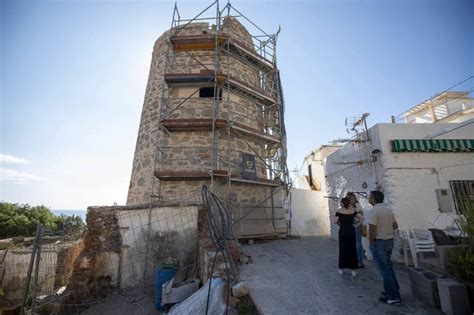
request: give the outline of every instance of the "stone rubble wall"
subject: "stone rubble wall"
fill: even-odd
[[[251,34],[248,31],[235,17],[225,17],[222,26],[222,32],[234,38],[249,48],[253,51],[255,51],[254,45]]]
[[[87,215],[87,230],[84,237],[84,248],[74,263],[74,270],[71,278],[71,282],[67,289],[73,295],[72,299],[76,301],[105,296],[113,290],[141,286],[150,287],[154,285],[155,273],[158,267],[169,258],[180,263],[179,275],[180,279],[192,278],[196,272],[197,236],[197,206],[182,206],[178,204],[162,204],[151,205],[100,207],[89,207]]]
[[[215,33],[215,25],[210,26],[208,22],[192,22],[194,23],[184,24],[173,28],[173,35],[180,36],[191,36],[207,34],[210,35],[214,35]]]
[[[212,137],[208,137],[210,132],[175,132],[163,138],[163,152],[156,168],[157,171],[174,171],[179,170],[209,172],[212,168]],[[240,175],[242,171],[242,153],[254,155],[256,150],[260,156],[264,156],[264,149],[259,142],[252,139],[243,140],[232,136],[229,141],[225,130],[217,130],[219,157],[217,162],[216,169],[221,170],[227,170],[228,166],[227,156],[228,154],[227,150],[229,146],[231,151],[230,158],[230,169],[232,174]],[[257,174],[259,178],[267,178],[266,170],[264,162],[256,156]]]
[[[159,108],[162,97],[168,97],[168,89],[164,81],[164,75],[166,60],[166,56],[168,51],[167,46],[169,31],[160,36],[157,40],[154,45],[150,69],[141,118],[139,128],[132,169],[132,173],[130,183],[127,200],[127,205],[146,203],[150,201],[150,194],[155,193],[156,195],[157,188],[152,192],[154,156],[156,153],[156,148],[158,132],[157,131],[159,116]]]
[[[200,73],[207,72],[214,73],[216,68],[215,58],[215,52],[210,50],[205,53],[200,53],[180,51],[173,52],[172,56],[172,60],[167,73]],[[230,75],[231,78],[237,79],[253,87],[260,87],[263,89],[260,82],[261,73],[258,69],[251,65],[249,65],[241,55],[233,54],[231,58],[225,54],[225,50],[222,50],[220,58],[220,64],[217,72],[226,75]]]
[[[87,227],[84,237],[84,247],[82,251],[75,261],[70,283],[66,290],[73,292],[73,299],[78,302],[91,296],[97,296],[106,295],[109,290],[118,287],[119,283],[119,270],[121,247],[121,239],[116,217],[113,207],[89,207],[87,213],[86,221]]]
[[[232,100],[228,103],[226,95],[226,91],[224,88],[223,95],[223,100],[219,102],[218,106],[217,119],[231,120],[250,128],[263,132],[264,128],[262,110],[258,106],[258,105],[247,99],[240,97],[238,101]],[[209,119],[213,118],[214,102],[213,98],[199,98],[199,93],[197,93],[181,104],[185,98],[171,98],[166,101],[167,107],[163,114],[166,119]]]
[[[226,277],[231,271],[229,258],[228,256],[225,260],[222,252],[216,253],[216,248],[209,235],[209,231],[206,223],[207,209],[201,208],[198,213],[198,248],[199,252],[198,257],[198,272],[201,283],[205,283],[209,278],[212,272],[212,277]],[[227,241],[227,247],[230,257],[235,265],[238,265],[242,254],[239,243],[235,241]],[[214,269],[211,268],[214,263]]]

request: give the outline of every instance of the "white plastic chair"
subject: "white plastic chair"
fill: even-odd
[[[398,229],[396,234],[398,239],[398,242],[402,245],[404,258],[406,267],[408,267],[408,252],[407,248],[409,247],[409,239],[408,234],[409,234],[407,230]]]
[[[418,253],[434,253],[436,256],[436,251],[435,249],[436,245],[433,239],[431,232],[427,230],[415,230],[409,229],[407,235],[408,233],[408,241],[410,248],[411,253],[415,267],[418,267]]]

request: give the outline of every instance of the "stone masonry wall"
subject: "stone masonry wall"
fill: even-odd
[[[127,201],[128,205],[149,202],[151,193],[157,195],[160,189],[158,184],[153,185],[153,168],[157,142],[157,137],[163,137],[163,133],[158,132],[159,108],[163,97],[165,97],[163,118],[212,118],[212,100],[198,98],[198,94],[183,105],[170,116],[168,114],[182,99],[168,99],[168,89],[165,84],[164,91],[162,91],[166,60],[168,49],[167,41],[170,31],[166,31],[156,42],[154,46],[151,65],[137,140]],[[258,130],[263,130],[263,118],[260,107],[247,99],[233,95],[230,105],[230,114],[227,108],[226,92],[219,110],[218,118],[226,119],[231,118],[251,128]],[[233,58],[230,67],[231,75],[252,86],[260,86],[259,71],[237,58]],[[169,72],[199,72],[204,69],[186,52],[174,52],[170,48],[171,64],[178,65],[165,70]],[[249,33],[245,29],[235,18],[225,19],[223,26],[223,32],[229,34],[240,43],[253,50],[253,43]],[[193,23],[184,28],[173,29],[174,34],[181,35],[200,35],[204,33],[212,35],[214,31],[212,26],[207,23]],[[212,51],[191,52],[210,69],[214,69],[214,56]],[[188,146],[209,146],[212,140],[207,133],[207,139],[192,133],[189,137]],[[197,147],[192,154],[203,161],[203,168],[209,170],[210,162],[207,156],[211,152],[205,152]],[[164,162],[172,165],[163,164],[160,168],[173,167],[188,167],[182,162]],[[166,153],[174,156],[187,157],[190,152],[179,149],[175,152]],[[227,73],[227,56],[222,55],[221,71]],[[177,142],[172,139],[161,139],[161,146],[171,145]],[[235,153],[231,158],[237,164],[238,157]],[[242,148],[240,144],[230,148],[234,150]],[[180,140],[184,137],[179,135],[176,139]],[[266,172],[261,168],[261,176]],[[234,167],[233,172],[237,171],[238,167]],[[151,191],[154,186],[155,192]]]
[[[222,27],[223,33],[227,34],[233,38],[234,38],[252,50],[255,50],[253,42],[251,35],[245,27],[234,17],[225,17]]]
[[[258,105],[248,99],[235,96],[234,99],[229,101],[230,109],[228,107],[226,93],[224,90],[223,100],[219,102],[219,106],[217,119],[229,119],[237,121],[241,124],[259,131],[263,131],[264,129],[262,110]],[[213,98],[199,98],[197,93],[192,97],[182,104],[184,97],[169,98],[166,102],[167,107],[162,115],[168,119],[189,119],[194,118],[199,119],[212,118],[213,114],[214,102]],[[179,89],[173,89],[177,91]],[[234,100],[238,98],[238,101]]]
[[[82,301],[105,296],[113,290],[140,286],[151,287],[154,283],[156,269],[169,258],[180,263],[177,277],[181,280],[195,276],[197,265],[197,206],[182,206],[178,204],[167,204],[161,203],[150,206],[149,204],[133,206],[109,207],[89,207],[87,215],[87,230],[84,237],[84,248],[75,261],[70,283],[67,290],[72,293],[72,301]]]
[[[103,208],[89,207],[86,219],[87,225],[87,229],[84,236],[84,246],[82,251],[75,261],[70,283],[66,290],[73,292],[73,300],[78,301],[90,297],[99,297],[107,294],[109,290],[116,288],[119,284],[119,270],[121,247],[121,239],[116,217],[113,208]]]
[[[157,131],[159,116],[159,108],[162,97],[167,97],[168,89],[164,83],[164,75],[167,51],[167,43],[169,31],[160,36],[157,40],[154,45],[150,69],[143,107],[140,122],[133,163],[132,172],[128,194],[127,205],[138,204],[149,202],[152,188],[154,157],[156,151],[157,137]]]
[[[199,53],[179,51],[173,53],[173,60],[168,70],[171,73],[196,73],[209,72],[214,73],[215,69],[215,52],[210,50],[203,53]],[[253,87],[260,87],[260,74],[259,70],[245,62],[242,58],[237,58],[240,56],[236,55],[230,58],[222,52],[218,72],[224,74],[230,74],[231,78],[237,79]],[[195,60],[198,59],[199,63]]]
[[[157,171],[185,170],[190,171],[202,171],[206,172],[212,169],[212,137],[209,136],[209,132],[175,132],[165,138],[167,144],[162,146],[163,149],[162,158],[157,165]],[[216,169],[223,170],[227,170],[227,148],[230,147],[231,153],[231,173],[240,175],[242,171],[241,163],[242,159],[242,153],[255,155],[254,150],[258,152],[260,156],[264,155],[264,150],[257,141],[250,139],[243,140],[236,137],[231,137],[229,143],[227,140],[227,135],[224,130],[217,131],[219,142],[218,147],[220,157],[217,164]],[[256,161],[258,178],[266,178],[265,166],[262,160],[257,158]]]
[[[210,185],[210,180],[185,180],[174,178],[163,180],[153,179],[154,171],[164,174],[181,171],[204,174],[210,173],[212,169],[224,171],[230,170],[232,176],[242,176],[242,153],[256,155],[257,178],[262,179],[272,179],[267,173],[267,166],[258,156],[265,157],[269,155],[270,147],[245,133],[232,130],[229,138],[226,127],[216,129],[215,140],[211,131],[168,131],[157,128],[160,119],[223,119],[260,133],[264,133],[264,115],[261,104],[247,96],[239,95],[222,87],[222,99],[215,114],[213,97],[199,97],[199,89],[203,87],[212,87],[213,83],[199,85],[185,84],[168,87],[160,95],[164,73],[198,73],[214,69],[215,54],[213,50],[191,51],[186,52],[169,50],[170,66],[164,70],[167,47],[166,38],[171,32],[176,36],[189,35],[215,34],[215,28],[206,23],[193,23],[184,28],[178,27],[162,35],[155,44],[147,89],[137,142],[127,205],[149,203],[151,193],[164,202],[178,202],[183,205],[197,203],[201,203],[201,188],[203,184]],[[214,182],[215,192],[225,201],[231,200],[236,216],[240,215],[248,205],[260,203],[269,196],[270,187],[246,183],[233,183],[230,198],[226,179],[216,178]],[[219,72],[226,73],[253,88],[263,90],[261,77],[267,75],[259,68],[249,65],[245,59],[233,52],[232,61],[223,51]],[[254,51],[252,38],[245,28],[235,19],[227,18],[221,29],[240,45],[250,51]],[[266,216],[268,211],[262,207],[258,220]],[[213,161],[213,141],[217,144],[217,155]],[[163,106],[161,118],[159,116],[159,106]],[[154,160],[156,146],[160,149]]]

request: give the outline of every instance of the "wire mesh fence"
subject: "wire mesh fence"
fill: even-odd
[[[197,224],[198,206],[175,206],[111,207],[96,207],[88,209],[87,229],[82,239],[74,242],[47,244],[41,245],[41,253],[36,252],[37,265],[29,272],[31,257],[35,255],[34,247],[0,251],[1,265],[1,286],[4,293],[1,299],[3,309],[17,309],[22,303],[22,296],[26,294],[23,308],[30,311],[32,304],[32,296],[36,294],[36,309],[50,313],[64,312],[79,313],[85,309],[114,294],[130,292],[134,295],[149,299],[152,297],[155,273],[160,264],[169,259],[179,262],[179,270],[176,276],[178,282],[195,276],[197,267]],[[38,282],[31,281],[38,272]]]

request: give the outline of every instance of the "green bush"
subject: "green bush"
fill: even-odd
[[[4,202],[0,202],[0,238],[7,238],[17,236],[34,236],[37,224],[41,223],[46,231],[51,231],[58,234],[82,231],[85,226],[85,224],[80,216],[67,216],[63,215],[59,216],[54,215],[46,206],[35,206],[33,207],[27,204],[22,205]]]
[[[450,265],[448,268],[449,272],[457,278],[471,283],[474,282],[474,249],[468,246],[464,246],[458,249],[457,249],[451,254],[450,261]]]
[[[470,201],[464,205],[464,211],[456,218],[456,222],[463,233],[464,237],[462,243],[463,246],[452,252],[450,259],[450,263],[448,267],[448,272],[460,279],[469,282],[474,282],[474,202]]]
[[[474,247],[474,201],[469,201],[464,203],[463,210],[462,214],[458,215],[456,222],[459,227],[463,232],[465,237],[465,243],[470,245],[470,246]]]

